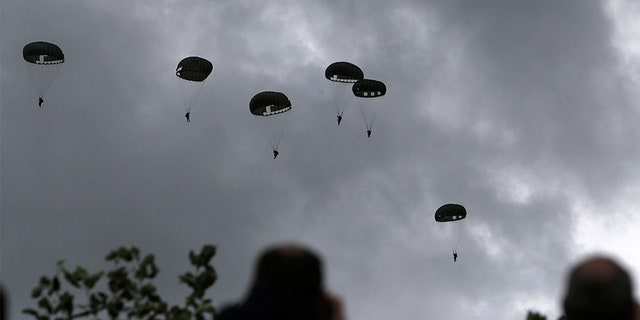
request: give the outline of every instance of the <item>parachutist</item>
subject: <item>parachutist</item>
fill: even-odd
[[[458,244],[460,237],[460,232],[459,225],[460,221],[466,218],[467,214],[466,210],[463,206],[459,204],[449,203],[450,204],[445,204],[438,208],[435,213],[435,221],[439,223],[453,223],[453,227],[455,231],[453,233],[457,236],[458,240],[452,239],[447,239],[447,243],[448,242],[452,251],[454,262],[456,262],[458,255],[457,250]]]
[[[342,115],[341,114],[337,116],[337,120],[339,126],[342,120]]]
[[[367,132],[367,137],[370,138],[371,134],[371,129],[368,129]]]
[[[249,110],[251,114],[265,120],[257,120],[263,134],[269,143],[273,151],[273,158],[276,159],[279,153],[278,150],[283,132],[286,124],[287,114],[292,108],[291,103],[287,96],[280,92],[268,91],[264,91],[255,95],[249,102]],[[275,135],[277,129],[280,135]]]
[[[176,68],[176,76],[185,81],[181,81],[180,88],[182,92],[186,121],[190,123],[190,109],[194,106],[199,93],[203,86],[205,81],[213,70],[213,64],[209,61],[203,58],[195,56],[191,56],[183,59],[179,62]]]
[[[26,44],[23,49],[23,58],[29,65],[35,68],[28,67],[38,95],[38,106],[41,108],[44,101],[43,97],[49,86],[53,80],[60,64],[65,63],[64,55],[61,49],[56,44],[40,41],[39,41]]]

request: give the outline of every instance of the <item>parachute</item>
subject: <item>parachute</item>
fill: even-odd
[[[338,122],[339,125],[343,114],[350,105],[353,97],[349,91],[344,87],[347,85],[351,85],[357,81],[363,79],[364,75],[361,69],[357,66],[348,62],[334,62],[325,69],[325,78],[335,84],[332,88],[332,96],[339,121]]]
[[[385,84],[380,81],[368,79],[361,79],[353,84],[352,91],[356,97],[365,99],[358,104],[366,126],[368,135],[370,135],[373,123],[379,111],[379,109],[382,103],[382,98],[386,93],[387,89]]]
[[[325,71],[325,78],[333,82],[344,83],[354,83],[364,78],[364,75],[361,69],[357,66],[351,63],[347,62],[335,62],[328,66]]]
[[[181,87],[181,91],[186,113],[190,113],[191,109],[194,105],[207,77],[210,75],[213,70],[213,64],[209,61],[203,58],[195,56],[191,56],[183,59],[178,64],[176,70],[176,76],[181,79],[180,83]]]
[[[253,115],[260,116],[272,116],[281,113],[286,112],[292,109],[291,103],[286,95],[282,93],[278,92],[269,91],[265,91],[257,94],[251,99],[250,104],[250,111]]]
[[[449,222],[458,221],[466,218],[467,213],[465,208],[461,205],[457,204],[445,204],[436,210],[435,217],[435,222]]]
[[[465,207],[459,204],[449,203],[451,204],[446,204],[437,209],[435,213],[435,220],[439,225],[450,248],[457,256],[457,251],[460,239],[461,231],[461,221],[466,218],[467,214]]]
[[[274,153],[274,160],[278,153],[278,149],[286,124],[288,113],[292,108],[291,102],[286,95],[280,92],[265,91],[257,94],[252,98],[249,104],[249,108],[252,115],[256,116],[255,118],[263,134],[269,143]]]
[[[64,55],[61,49],[57,45],[47,42],[39,41],[30,43],[24,46],[23,51],[23,57],[26,62],[37,92],[39,96],[39,105],[41,106],[44,96],[48,90],[53,80],[59,71],[59,67],[64,61]]]

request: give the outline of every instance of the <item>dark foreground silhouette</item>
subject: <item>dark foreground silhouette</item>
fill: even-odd
[[[5,296],[6,294],[2,285],[0,283],[0,320],[8,319],[7,316],[8,312],[7,299]]]
[[[323,289],[323,280],[322,263],[320,257],[309,249],[296,245],[285,245],[267,248],[258,259],[253,280],[246,297],[242,302],[222,309],[216,320],[266,320],[272,319],[283,320],[340,320],[344,319],[340,300],[334,297]]]
[[[31,292],[32,306],[21,311],[27,317],[39,320],[48,319],[214,319],[216,311],[207,293],[217,280],[217,275],[211,261],[216,253],[216,246],[208,244],[203,246],[199,253],[191,250],[188,255],[192,268],[178,277],[181,283],[188,287],[187,296],[182,298],[178,304],[173,304],[161,297],[155,285],[159,270],[153,254],[143,254],[136,246],[120,247],[108,253],[103,260],[110,265],[109,269],[92,272],[78,265],[75,269],[68,269],[62,260],[56,264],[56,272],[52,275],[42,275]]]
[[[565,314],[561,319],[572,320],[640,320],[640,307],[633,297],[632,281],[628,272],[612,259],[600,255],[586,260],[578,264],[570,271],[563,305]]]

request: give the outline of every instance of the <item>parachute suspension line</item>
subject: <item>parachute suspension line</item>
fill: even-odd
[[[368,117],[367,119],[367,114],[362,106],[360,108],[361,113],[365,122],[365,124],[367,128],[367,130],[371,130],[377,116],[379,114],[382,103],[382,101],[374,101],[373,103],[374,105],[370,107],[374,110],[371,111],[370,120]],[[378,98],[374,98],[377,99],[381,99],[384,97],[380,97]]]
[[[276,150],[276,148],[272,141],[270,140],[269,136],[263,127],[261,123],[258,119],[254,117],[254,121],[258,124],[258,128],[259,127],[261,132],[265,138],[265,139],[271,148],[272,150]]]
[[[27,68],[30,74],[31,78],[33,84],[36,89],[36,91],[39,96],[39,98],[42,98],[44,95],[39,88],[37,78],[35,74],[35,70],[31,67],[27,65]]]
[[[191,102],[189,106],[189,110],[187,111],[190,111],[192,106],[196,104],[195,103],[201,91],[204,86],[204,84],[206,80],[203,80],[198,88],[195,96]]]
[[[370,130],[379,112],[381,107],[382,101],[379,102],[376,102],[379,104],[376,106],[374,106],[373,117],[372,115],[370,126],[369,124],[369,128]],[[377,98],[377,99],[381,99],[384,97],[379,97],[381,98]]]
[[[449,239],[449,238],[445,230],[444,231],[444,226],[441,226],[439,229],[448,246],[452,251],[455,250],[456,247],[454,247]]]
[[[359,103],[358,108],[362,116],[362,118],[364,122],[367,129],[368,131],[369,129],[369,125],[367,121],[366,114],[364,110],[364,107],[360,104]]]
[[[204,81],[200,82],[194,94],[191,95],[191,97],[188,97],[187,90],[185,89],[181,90],[183,101],[185,105],[185,112],[190,112],[192,107],[194,106],[206,80],[202,80]]]
[[[52,66],[53,68],[51,77],[48,80],[43,89],[42,95],[44,98],[44,96],[50,87],[52,83],[52,80],[56,77],[59,70],[58,66],[56,65],[57,66]]]
[[[30,74],[32,82],[40,98],[43,98],[51,85],[54,79],[59,71],[58,65],[27,65],[27,68]],[[49,70],[43,69],[41,68],[49,68]],[[38,76],[39,73],[42,76]]]
[[[336,97],[337,93],[329,93],[331,94],[334,105],[335,108],[338,115],[341,115],[342,113],[341,111],[340,113],[339,101],[338,103],[338,98]]]
[[[187,94],[186,94],[185,90],[181,90],[182,102],[184,105],[185,112],[189,112],[190,108],[188,104]]]
[[[277,150],[279,146],[281,140],[286,126],[289,114],[287,113],[286,112],[283,116],[285,117],[283,123],[282,127],[280,130],[279,136],[277,138],[275,146],[275,150]]]
[[[455,249],[453,249],[457,251],[457,247],[458,248],[461,237],[462,230],[461,230],[462,228],[460,227],[458,228],[457,229],[457,236],[456,240]]]
[[[344,90],[338,90],[340,91],[336,91],[332,94],[335,108],[338,115],[343,115],[345,111],[349,108],[351,104],[350,99],[352,94],[350,91]],[[334,88],[334,90],[341,89],[345,89],[343,88]],[[339,92],[343,91],[347,93]]]

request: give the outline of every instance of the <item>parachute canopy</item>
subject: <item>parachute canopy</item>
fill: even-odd
[[[190,112],[195,103],[200,92],[204,84],[204,82],[213,70],[213,66],[211,62],[203,58],[195,56],[191,56],[183,59],[179,62],[176,68],[176,76],[181,79],[187,81],[179,81],[179,87],[181,92],[184,105],[186,112]]]
[[[257,94],[251,99],[249,107],[252,114],[258,116],[270,116],[288,111],[292,108],[291,103],[287,96],[281,92],[265,91]]]
[[[61,49],[57,45],[50,43],[42,41],[28,43],[23,49],[23,56],[24,60],[30,63],[41,65],[59,64],[64,62],[64,55]]]
[[[201,82],[205,80],[209,76],[213,70],[213,64],[207,60],[200,57],[193,56],[185,58],[178,63],[176,70],[176,76],[182,79],[190,81]]]
[[[351,63],[347,62],[334,62],[326,68],[325,73],[325,77],[329,80],[334,82],[349,83],[353,83],[364,78],[363,71],[357,66]]]
[[[466,218],[466,210],[463,205],[457,204],[445,204],[436,210],[435,215],[435,221],[440,222],[449,222],[461,220]]]
[[[42,41],[29,43],[23,47],[23,57],[26,62],[27,69],[29,72],[39,97],[38,104],[41,107],[44,100],[43,99],[58,71],[64,61],[64,55],[60,47],[54,44]]]
[[[358,97],[365,98],[373,98],[383,96],[386,94],[386,87],[384,83],[380,81],[368,79],[361,79],[354,83],[352,90],[354,95]]]

